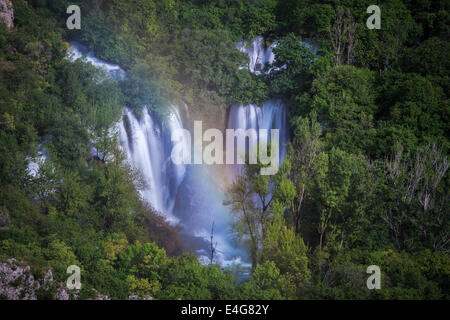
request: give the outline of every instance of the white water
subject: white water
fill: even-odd
[[[266,47],[263,37],[258,37],[250,41],[243,41],[237,42],[237,49],[242,52],[247,53],[249,57],[249,64],[245,67],[241,66],[240,69],[247,68],[251,72],[257,75],[261,75],[264,68],[267,64],[269,68],[265,71],[268,73],[281,69],[272,66],[275,61],[275,55],[272,50],[279,44],[277,42],[273,42],[273,43]],[[285,65],[280,68],[285,68]]]
[[[182,107],[170,106],[167,118],[157,115],[144,107],[140,119],[131,110],[124,108],[122,120],[117,124],[120,144],[132,166],[138,170],[145,183],[145,187],[140,190],[143,199],[159,212],[163,214],[173,223],[180,223],[189,239],[200,239],[197,250],[200,260],[207,263],[209,254],[208,250],[211,224],[216,223],[214,240],[217,244],[216,262],[224,266],[230,266],[235,263],[250,267],[246,253],[232,236],[230,211],[228,207],[223,206],[224,192],[212,178],[218,175],[215,167],[175,165],[170,158],[172,148],[171,133],[180,128],[189,128],[189,110],[185,103]],[[283,159],[285,152],[285,144],[288,138],[285,107],[279,100],[269,100],[263,106],[249,105],[233,105],[230,109],[227,124],[228,129],[280,129],[280,155]],[[249,69],[256,74],[261,74],[261,70],[266,62],[272,64],[274,60],[272,49],[274,45],[264,49],[262,38],[255,38],[249,46],[242,42],[238,44],[238,49],[249,54]],[[113,77],[126,77],[125,72],[118,66],[98,59],[77,43],[72,43],[69,60],[73,61],[84,56],[88,62],[107,71]]]
[[[174,106],[170,107],[171,112],[166,122],[154,120],[158,118],[151,114],[148,109],[144,107],[142,118],[138,119],[129,109],[126,110],[123,119],[120,124],[120,143],[126,154],[129,161],[134,167],[138,169],[146,185],[143,189],[140,190],[142,197],[159,212],[165,214],[168,219],[173,222],[178,222],[178,219],[173,216],[172,212],[175,200],[177,190],[183,179],[186,171],[185,165],[175,165],[171,160],[170,156],[173,145],[170,139],[171,133],[175,130],[183,127],[181,121],[178,111]]]
[[[86,47],[77,42],[71,42],[71,45],[68,50],[68,59],[71,61],[77,61],[75,60],[85,57],[86,61],[90,63],[97,68],[101,69],[107,72],[114,78],[118,77],[123,78],[125,77],[125,72],[121,69],[119,65],[115,64],[108,63],[94,56],[93,53],[88,51]]]
[[[27,157],[26,159],[28,162],[27,171],[29,175],[35,178],[39,178],[41,165],[45,162],[48,156],[48,151],[41,143],[38,147],[37,154],[35,157]]]
[[[278,144],[280,152],[280,163],[284,159],[287,141],[288,141],[287,118],[285,105],[280,100],[269,100],[262,105],[264,106],[258,106],[254,104],[245,105],[239,104],[234,105],[230,108],[227,126],[228,129],[256,129],[254,130],[264,129],[268,130],[269,136],[270,139],[270,129],[279,129],[279,136],[280,140]],[[237,152],[241,152],[245,150],[237,150]]]
[[[214,239],[217,244],[215,262],[225,266],[230,266],[237,263],[249,268],[246,254],[231,237],[230,216],[227,207],[223,206],[224,195],[212,179],[214,173],[212,168],[205,166],[196,166],[176,165],[172,162],[170,157],[173,146],[171,135],[175,130],[188,127],[189,112],[187,104],[183,103],[181,108],[174,105],[169,106],[167,116],[163,117],[152,112],[145,106],[142,110],[142,116],[138,118],[130,109],[124,108],[122,120],[116,125],[119,135],[119,142],[127,157],[127,161],[138,171],[145,185],[140,191],[142,198],[156,210],[161,213],[172,223],[180,223],[183,227],[188,241],[196,242],[194,249],[198,252],[200,261],[207,263],[210,230],[213,220],[216,225]],[[112,77],[125,77],[125,73],[119,66],[105,62],[95,57],[78,43],[72,43],[69,59],[73,61],[79,58],[83,57],[97,67],[109,72]]]
[[[286,148],[286,144],[288,140],[288,128],[286,110],[285,106],[280,100],[269,100],[261,106],[253,104],[244,105],[240,104],[233,105],[230,109],[227,125],[228,129],[268,129],[270,134],[270,129],[280,129],[280,139],[279,143],[280,153],[280,163],[284,159]],[[275,60],[273,49],[277,45],[276,41],[266,48],[262,37],[258,37],[250,41],[242,41],[237,43],[238,50],[247,53],[249,57],[248,70],[256,75],[260,75],[267,62],[268,65],[268,73],[279,69],[271,67]],[[239,150],[236,152],[241,152],[244,150]]]
[[[169,106],[169,111],[166,118],[151,113],[146,106],[142,108],[142,116],[139,120],[131,110],[124,108],[123,117],[116,127],[119,132],[119,142],[131,165],[138,170],[145,185],[140,191],[142,198],[151,205],[154,209],[163,214],[172,222],[179,221],[172,213],[177,191],[184,177],[186,170],[185,165],[174,165],[170,158],[172,148],[171,133],[175,130],[183,127],[182,120],[177,106]],[[107,71],[111,77],[115,78],[119,77],[124,78],[126,73],[117,65],[109,63],[97,58],[79,43],[73,42],[69,50],[69,60],[74,61],[83,57],[96,67]]]
[[[237,47],[240,51],[249,54],[249,60],[248,69],[253,73],[259,75],[267,62],[270,65],[274,63],[275,57],[272,51],[273,47],[277,44],[273,44],[266,48],[265,48],[264,44],[264,40],[262,37],[258,37],[249,42],[243,41],[237,42]]]

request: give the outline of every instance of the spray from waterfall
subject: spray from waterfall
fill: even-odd
[[[208,261],[210,244],[208,243],[212,222],[215,226],[216,262],[230,267],[234,262],[250,268],[247,254],[235,238],[231,228],[232,218],[228,207],[223,206],[224,196],[224,189],[216,183],[219,174],[216,166],[175,164],[171,160],[171,152],[174,142],[171,141],[171,133],[182,128],[190,130],[189,110],[187,105],[180,101],[179,106],[174,105],[168,106],[168,114],[165,118],[143,106],[142,116],[138,117],[129,108],[124,108],[122,120],[117,124],[120,145],[131,165],[139,172],[145,183],[145,187],[140,190],[143,199],[172,222],[181,224],[186,238],[197,251],[200,260]],[[280,158],[283,159],[288,135],[285,106],[279,100],[269,100],[261,106],[252,105],[234,105],[230,108],[227,123],[227,129],[268,129],[280,129]],[[248,45],[242,42],[237,45],[238,49],[249,54],[250,61],[248,68],[256,74],[260,74],[265,63],[273,64],[274,58],[272,46],[265,48],[260,37],[255,39]],[[105,62],[97,58],[78,43],[72,43],[69,59],[74,60],[83,56],[94,65],[107,71],[112,77],[126,79],[126,74],[119,66]]]

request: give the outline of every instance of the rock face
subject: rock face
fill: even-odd
[[[6,24],[9,29],[10,29],[14,27],[14,22],[13,24],[14,18],[14,13],[13,6],[11,0],[0,0],[0,20]]]
[[[41,280],[36,279],[30,272],[30,266],[25,266],[21,264],[15,259],[9,259],[5,261],[0,261],[0,299],[13,300],[36,300],[44,296],[47,298],[58,300],[78,300],[79,296],[79,290],[68,290],[64,283],[59,283],[53,279],[53,275],[51,270],[47,271]],[[94,289],[95,293],[90,300],[109,300],[108,296],[100,294]]]
[[[15,300],[37,300],[36,292],[40,287],[39,283],[35,280],[33,275],[31,275],[29,266],[20,266],[15,259],[9,259],[4,263],[0,263],[0,296],[2,299]]]

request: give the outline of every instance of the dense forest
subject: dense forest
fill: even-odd
[[[99,292],[115,299],[150,296],[156,299],[450,299],[450,287],[449,134],[450,2],[422,0],[353,1],[325,0],[80,0],[11,0],[14,11],[14,27],[0,23],[0,262],[13,258],[31,267],[31,274],[40,279],[49,268],[57,281],[65,282],[67,265],[80,265],[83,285],[79,297],[85,300]],[[292,135],[286,159],[276,176],[259,176],[260,165],[247,165],[242,175],[228,188],[226,203],[235,217],[234,230],[251,257],[251,274],[243,279],[237,265],[233,268],[201,264],[183,240],[179,229],[139,198],[138,174],[127,164],[116,140],[107,130],[120,119],[124,104],[139,114],[143,104],[164,115],[166,103],[181,98],[205,115],[226,109],[233,103],[260,103],[274,97],[286,103]],[[237,66],[248,64],[248,56],[236,49],[236,41],[252,39],[261,35],[268,46],[275,42],[276,69],[258,76]],[[82,42],[100,58],[120,65],[128,73],[125,79],[112,79],[83,59],[72,62],[67,59],[69,40]],[[80,5],[82,16],[81,30],[66,29],[67,7],[71,4]],[[382,274],[381,290],[368,290],[366,268],[372,264],[380,267]],[[366,27],[367,7],[375,3],[381,8],[381,28],[371,30]],[[29,174],[29,161],[45,142],[48,155],[35,176]],[[54,299],[56,287],[38,291],[38,299]],[[91,153],[94,147],[102,156]]]

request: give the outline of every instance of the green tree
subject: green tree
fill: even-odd
[[[311,112],[310,118],[297,117],[292,120],[292,125],[294,129],[294,141],[288,150],[288,156],[286,160],[293,165],[288,175],[296,189],[295,195],[290,204],[292,215],[293,225],[297,233],[299,233],[301,216],[304,203],[308,197],[314,197],[314,190],[317,183],[324,179],[324,175],[326,168],[327,157],[323,150],[323,143],[320,139],[323,130],[317,120],[315,112]]]
[[[273,218],[269,226],[263,241],[262,262],[267,261],[273,261],[281,273],[295,283],[297,287],[303,286],[309,282],[310,274],[308,267],[307,249],[301,237],[295,233],[293,229],[286,226],[283,216],[283,208],[280,203],[275,203],[272,210],[274,211]]]
[[[256,268],[249,280],[241,286],[241,298],[244,299],[278,300],[285,299],[294,299],[296,291],[295,284],[290,281],[286,276],[282,275],[274,262],[270,261],[267,261],[256,267]]]

